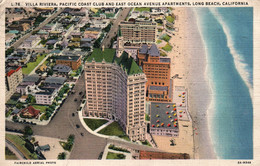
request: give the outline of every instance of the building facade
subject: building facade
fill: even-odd
[[[131,21],[122,21],[119,26],[120,26],[120,32],[123,37],[124,44],[125,43],[154,43],[156,39],[156,30],[157,32],[156,25],[158,25],[154,22],[150,21],[137,21],[133,20]]]
[[[172,100],[172,89],[173,83],[170,78],[170,65],[171,61],[170,58],[164,58],[160,57],[160,53],[156,45],[152,44],[150,48],[148,45],[142,45],[140,49],[138,51],[138,65],[142,66],[143,71],[145,74],[148,80],[146,84],[147,92],[147,101],[152,101],[171,102]]]
[[[22,82],[23,78],[22,72],[22,68],[20,66],[18,67],[9,67],[6,69],[5,80],[6,89],[5,94],[5,101],[7,102],[10,98],[16,91],[17,86]]]
[[[85,65],[85,70],[86,102],[85,116],[100,117],[111,119],[117,121],[132,141],[133,140],[144,140],[145,136],[146,126],[144,122],[145,118],[145,87],[146,79],[145,75],[132,58],[128,57],[128,54],[125,52],[118,58],[114,49],[105,49],[103,52],[99,49],[95,49]]]
[[[60,64],[68,66],[72,68],[72,70],[77,70],[81,65],[81,60],[80,56],[57,56],[56,61],[56,65]]]

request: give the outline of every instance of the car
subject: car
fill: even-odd
[[[83,91],[79,92],[79,95],[82,95],[83,92],[81,92]]]
[[[77,98],[75,98],[74,100],[76,103],[77,99]]]
[[[80,128],[81,127],[77,124],[76,123],[76,128]]]
[[[72,112],[72,116],[75,116],[74,112],[73,114]]]
[[[85,134],[81,133],[80,132],[81,136],[85,136],[83,135]]]

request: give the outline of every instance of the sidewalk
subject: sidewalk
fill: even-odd
[[[115,121],[109,120],[110,121],[106,123],[101,126],[95,130],[93,131],[97,133],[101,130],[109,125]]]
[[[108,148],[110,144],[107,144],[104,150],[104,152],[102,156],[102,159],[100,160],[108,160],[106,159],[108,152],[123,154],[127,157],[124,158],[127,160],[131,160],[132,158],[132,154],[130,153],[118,151],[111,149]]]

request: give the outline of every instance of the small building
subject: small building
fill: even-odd
[[[53,101],[57,94],[57,91],[55,89],[51,88],[49,89],[45,89],[44,91],[38,92],[35,93],[36,103],[42,105],[51,105]]]
[[[56,65],[53,67],[53,72],[57,72],[59,74],[64,74],[68,75],[71,71],[71,68],[68,66],[60,64]]]
[[[20,102],[25,103],[27,98],[29,97],[26,95],[24,95],[20,97],[19,100]]]
[[[21,82],[26,83],[33,83],[34,85],[38,85],[41,80],[40,81],[40,76],[36,74],[31,75],[27,76],[23,79],[23,81]]]
[[[47,77],[45,81],[45,84],[52,84],[63,85],[65,83],[66,79],[67,78],[61,77]]]
[[[66,65],[70,67],[74,70],[76,70],[80,67],[78,66],[81,66],[81,60],[80,56],[57,56],[56,59],[56,65],[59,64]]]
[[[49,144],[45,144],[47,145],[39,146],[38,146],[41,151],[50,151],[50,147]]]
[[[38,118],[40,113],[40,111],[35,109],[33,106],[29,106],[29,107],[22,109],[20,114],[25,117],[32,118]]]

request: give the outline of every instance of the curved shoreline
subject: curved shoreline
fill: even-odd
[[[195,158],[204,159],[217,159],[216,153],[215,153],[211,136],[211,130],[210,121],[210,108],[212,105],[212,90],[210,85],[210,81],[208,77],[208,70],[209,66],[206,53],[205,44],[203,40],[198,21],[198,15],[191,9],[187,9],[187,16],[190,23],[186,26],[187,38],[186,43],[187,49],[187,53],[188,57],[186,58],[189,63],[187,70],[187,86],[189,90],[189,95],[191,100],[189,102],[189,110],[191,114],[193,119],[194,139]]]

